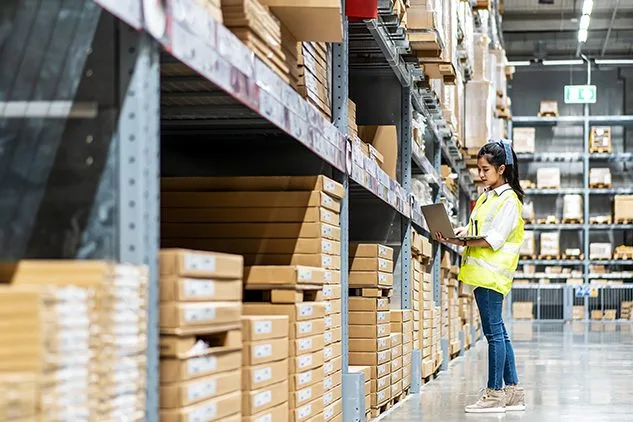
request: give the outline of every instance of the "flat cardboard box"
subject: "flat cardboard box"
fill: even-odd
[[[334,373],[326,376],[325,376],[323,381],[323,385],[324,391],[328,391],[340,385],[342,385],[342,371],[338,371]]]
[[[349,287],[384,287],[389,288],[393,286],[393,274],[389,273],[374,271],[353,271],[349,273]]]
[[[219,253],[198,251],[179,249],[161,249],[159,254],[160,272],[161,275],[225,279],[241,279],[243,274],[243,261],[242,256]]]
[[[210,399],[240,390],[240,370],[235,370],[180,383],[162,384],[160,387],[160,405],[162,409],[168,409],[188,406],[206,400]]]
[[[262,5],[270,7],[276,17],[285,25],[298,41],[340,42],[343,36],[341,18],[343,14],[341,10],[341,4],[334,0],[262,0]]]
[[[192,303],[173,303],[162,303],[160,306],[160,324],[161,332],[173,332],[178,329],[188,329],[194,327],[202,327],[199,332],[204,333],[204,327],[211,327],[215,325],[240,325],[241,305],[239,302],[214,302]]]
[[[540,188],[561,188],[561,173],[559,167],[543,167],[538,169],[537,170],[537,186],[540,190]]]
[[[340,356],[325,362],[323,366],[323,370],[324,376],[329,376],[341,371],[342,369],[342,357]]]
[[[287,372],[285,377],[288,377],[289,383],[289,391],[295,391],[307,387],[316,383],[322,383],[325,376],[324,372],[325,365],[319,367],[290,375],[289,377]]]
[[[287,315],[291,324],[300,321],[304,321],[322,318],[325,316],[325,304],[317,302],[308,302],[304,303],[301,303],[289,305],[283,304],[254,303],[244,303],[242,309],[243,315]]]
[[[274,407],[288,401],[288,385],[287,381],[282,381],[282,382],[257,390],[242,393],[242,415],[247,416],[255,414]]]
[[[317,267],[295,266],[254,266],[252,267],[246,267],[244,273],[244,283],[246,286],[251,285],[282,285],[317,284],[324,284],[325,270]]]
[[[342,327],[335,327],[337,328],[332,328],[325,331],[324,336],[324,341],[325,345],[328,345],[342,340]]]
[[[283,403],[279,405],[256,414],[251,416],[242,416],[241,422],[261,422],[284,421],[288,420],[289,416],[289,408],[288,403]]]
[[[321,396],[311,402],[303,405],[295,409],[291,409],[289,422],[300,422],[307,421],[320,414],[322,418],[323,404],[323,400]]]
[[[350,364],[355,365],[360,365],[373,366],[380,365],[389,361],[391,357],[391,350],[379,352],[349,352],[349,360]]]
[[[387,373],[389,374],[384,375],[379,378],[372,378],[371,381],[371,393],[375,393],[384,389],[391,386],[392,383],[391,378],[391,374]]]
[[[242,366],[242,390],[245,391],[257,390],[282,381],[287,379],[288,375],[288,359],[284,359],[279,361],[262,364],[254,366]]]
[[[326,315],[328,315],[337,314],[341,312],[342,308],[342,303],[340,299],[335,299],[337,300],[329,300],[325,302],[326,308]]]
[[[200,192],[223,191],[323,191],[337,198],[342,199],[345,193],[343,185],[323,175],[315,176],[272,176],[208,177],[161,177],[161,191],[165,192],[176,191]]]
[[[184,359],[172,358],[161,358],[160,363],[160,379],[162,383],[179,382],[214,374],[241,368],[241,357],[242,353],[241,349],[236,351],[226,351],[211,353],[205,356],[196,356]]]
[[[391,354],[392,360],[394,360],[402,356],[402,346],[400,345],[398,346],[393,346],[391,349]]]
[[[342,397],[342,381],[340,384],[324,392],[323,396],[323,400],[324,406],[327,406],[331,404],[335,401]],[[341,380],[342,378],[342,371],[341,373]]]
[[[316,223],[320,222],[340,226],[340,214],[322,207],[299,207],[279,208],[269,206],[245,208],[240,207],[228,208],[161,208],[161,223],[221,223],[225,224],[242,223]]]
[[[324,359],[326,361],[333,359],[342,355],[342,347],[341,342],[337,342],[324,347],[323,349]]]
[[[349,339],[349,350],[353,352],[375,352],[387,350],[389,349],[391,345],[389,336],[376,339]]]
[[[259,253],[257,254],[244,254],[245,264],[250,266],[255,265],[299,265],[323,268],[327,270],[340,270],[341,262],[340,255],[333,255],[328,253],[286,254],[269,254]]]
[[[340,213],[340,200],[319,191],[297,191],[275,192],[244,192],[161,192],[161,207],[166,208],[238,208],[265,207],[273,204],[278,208],[313,207],[323,207],[337,213]]]
[[[389,376],[391,373],[391,365],[390,361],[380,365],[374,366],[376,365],[370,366],[371,374],[371,379],[376,379],[381,378],[385,376]]]
[[[391,398],[391,385],[389,385],[389,387],[372,394],[371,404],[372,408],[376,408],[383,404]]]
[[[362,373],[363,375],[364,381],[366,382],[371,380],[371,367],[369,366],[350,366],[348,367],[349,373]]]
[[[355,297],[349,297],[349,311],[367,311],[371,312],[382,311],[390,311],[390,302],[389,298],[377,298]]]
[[[393,272],[393,262],[389,260],[381,258],[362,258],[354,257],[350,259],[350,271],[380,271],[389,273]]]
[[[242,333],[244,341],[255,341],[279,338],[289,338],[289,318],[284,315],[277,316],[269,315],[247,315],[241,317],[242,321]]]
[[[400,309],[402,310],[391,310],[390,313],[390,321],[393,322],[404,322],[411,321],[412,319],[412,314],[411,310],[404,310]]]
[[[189,422],[196,419],[196,415],[205,415],[205,421],[212,421],[220,420],[226,417],[240,412],[241,404],[240,399],[241,393],[240,391],[228,394],[193,405],[176,409],[164,409],[160,410],[160,422]]]
[[[359,126],[359,137],[364,141],[369,143],[384,156],[384,162],[381,166],[382,170],[391,178],[396,180],[396,172],[398,152],[398,142],[397,127],[394,125],[383,125],[379,126]]]
[[[308,403],[319,397],[323,397],[324,390],[323,389],[323,383],[316,383],[306,387],[294,391],[290,391],[288,401],[290,408],[296,408]]]
[[[340,226],[319,222],[289,222],[279,223],[275,222],[243,223],[185,223],[161,223],[161,239],[176,238],[238,239],[289,239],[294,238],[311,239],[320,238],[340,241]]]
[[[242,333],[240,329],[233,329],[233,330],[214,333],[206,335],[193,335],[183,336],[161,335],[159,343],[161,357],[171,357],[186,358],[191,356],[209,354],[217,351],[223,352],[242,349]],[[200,341],[202,341],[208,346],[204,349],[200,350]]]
[[[251,366],[286,359],[289,357],[289,343],[287,338],[279,338],[277,339],[271,339],[261,340],[254,342],[248,342],[244,344],[242,359],[243,366]]]
[[[324,349],[324,334],[318,334],[314,336],[290,341],[289,346],[290,344],[289,351],[290,356],[298,356],[306,354],[312,353],[318,350]]]
[[[351,257],[358,258],[382,258],[393,261],[393,249],[387,246],[376,244],[354,243],[350,243],[349,248],[349,253]]]
[[[242,280],[219,280],[205,279],[183,278],[175,276],[162,276],[160,279],[160,302],[216,301],[242,301]]]
[[[402,358],[400,357],[393,357],[391,360],[391,372],[393,372],[398,369],[402,368],[402,363],[403,365]]]
[[[392,326],[392,333],[390,334],[391,346],[391,347],[400,346],[402,345],[402,341],[403,337],[402,333],[398,332],[394,332],[393,328],[393,324]]]
[[[391,391],[392,397],[395,397],[401,394],[403,389],[402,385],[402,381],[401,379],[399,380],[394,382],[391,387]]]
[[[354,311],[349,313],[349,325],[382,324],[389,323],[390,319],[390,313],[386,311],[372,312],[366,312]]]
[[[289,360],[289,374],[295,374],[303,372],[322,366],[324,362],[324,353],[322,350],[316,352],[295,357],[291,357]]]
[[[184,247],[195,249],[210,250],[220,250],[243,255],[298,255],[325,254],[340,255],[340,242],[321,238],[307,239],[302,238],[278,239],[256,238],[258,239],[239,239],[235,238],[227,239],[181,237],[177,238],[162,238],[162,245],[185,245]],[[252,264],[250,260],[245,259],[245,265],[304,265],[300,263],[279,263],[281,264],[272,263]]]
[[[391,377],[391,383],[394,384],[402,379],[403,375],[402,368],[401,368],[392,372]]]
[[[329,422],[330,421],[336,416],[342,414],[343,409],[342,406],[342,399],[338,399],[338,400],[331,404],[326,406],[323,411],[323,418],[325,422]]]
[[[616,195],[614,199],[614,222],[616,223],[625,221],[629,220],[633,220],[633,195]]]
[[[317,319],[298,322],[289,325],[290,333],[290,339],[303,338],[312,336],[321,333],[325,333],[325,318],[320,318],[322,319]]]
[[[341,299],[341,286],[339,285],[324,285],[323,288],[323,296],[325,300],[334,300]]]
[[[334,270],[330,270],[326,269],[325,276],[325,283],[328,284],[336,285],[340,285],[341,281],[340,275],[340,271]]]
[[[336,328],[341,326],[342,322],[342,317],[340,313],[328,315],[324,318],[325,328],[327,329],[331,329]]]
[[[513,147],[516,153],[531,153],[535,152],[536,128],[521,127],[513,128]]]
[[[349,338],[373,338],[388,337],[390,334],[390,324],[382,324],[378,325],[349,325]]]

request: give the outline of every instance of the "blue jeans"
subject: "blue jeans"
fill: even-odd
[[[514,385],[518,384],[518,377],[515,364],[515,358],[513,348],[502,318],[503,295],[493,290],[481,287],[474,289],[474,294],[479,310],[481,318],[483,332],[488,342],[488,388],[498,390],[503,389],[503,382],[506,385]]]

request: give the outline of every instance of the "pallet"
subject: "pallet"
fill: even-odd
[[[520,259],[523,260],[534,260],[538,257],[536,255],[520,254]]]
[[[407,397],[409,388],[408,386],[407,389],[391,399],[391,402],[392,406],[393,406],[402,401]]]
[[[629,219],[617,219],[616,221],[615,219],[615,224],[633,224],[633,220]]]
[[[551,112],[540,112],[538,113],[538,117],[558,117],[559,115],[558,113],[549,111]]]
[[[594,217],[590,217],[590,224],[612,224],[612,220],[613,221],[611,216],[596,216]]]
[[[633,254],[629,253],[615,253],[613,257],[614,260],[633,260]]]
[[[609,147],[591,147],[589,150],[590,153],[599,153],[597,154],[606,153],[611,153],[612,151],[613,150]]]
[[[349,288],[349,296],[354,297],[367,297],[376,298],[391,297],[393,294],[393,288],[369,287],[363,287],[359,288]]]
[[[562,221],[563,224],[583,224],[583,220],[582,219],[572,218],[563,218]]]
[[[282,304],[286,304],[321,301],[324,298],[322,293],[323,285],[301,284],[303,285],[284,285],[280,286],[260,285],[246,285],[244,293],[244,301],[249,302],[262,302]]]
[[[530,180],[527,180],[525,179],[520,181],[521,186],[526,189],[532,189],[536,187],[535,183]]]
[[[538,224],[559,224],[560,222],[559,218],[551,215],[544,218],[538,218],[537,221]]]
[[[609,189],[613,186],[611,184],[601,183],[591,183],[590,186],[590,188],[601,189]]]
[[[392,400],[388,400],[387,402],[375,408],[371,408],[371,416],[372,418],[376,418],[385,413],[393,407],[393,402]]]
[[[584,258],[584,254],[576,255],[569,255],[563,254],[562,257],[563,260],[583,260]]]
[[[560,260],[562,256],[558,255],[538,255],[538,259],[541,260]]]

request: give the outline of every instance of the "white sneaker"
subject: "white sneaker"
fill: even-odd
[[[517,385],[512,386],[506,386],[504,389],[506,396],[506,409],[509,411],[522,411],[526,410],[525,399],[525,392],[523,388]]]
[[[504,390],[486,389],[480,399],[475,403],[466,407],[465,410],[466,413],[506,413],[506,394]]]

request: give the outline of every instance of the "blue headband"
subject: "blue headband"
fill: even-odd
[[[496,141],[490,140],[489,142],[497,143],[500,146],[504,149],[505,155],[505,165],[512,165],[514,164],[512,151],[512,141],[507,139],[502,139],[498,141]]]

